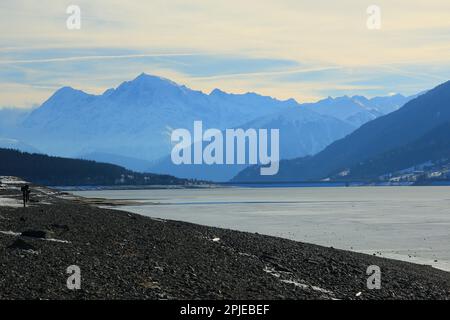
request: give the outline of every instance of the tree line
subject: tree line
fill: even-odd
[[[34,183],[43,185],[62,186],[131,185],[185,185],[196,183],[196,181],[181,179],[168,175],[162,175],[147,173],[137,173],[116,165],[86,160],[74,159],[27,153],[15,150],[0,148],[0,175],[7,176],[17,176]]]

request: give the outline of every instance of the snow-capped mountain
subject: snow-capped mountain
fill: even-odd
[[[243,128],[255,128],[280,129],[280,159],[291,159],[299,156],[312,155],[322,150],[328,145],[336,140],[341,138],[352,132],[355,128],[351,125],[339,119],[329,116],[319,114],[301,106],[297,106],[269,115],[258,118],[244,125]]]
[[[48,154],[61,155],[71,157],[97,153],[123,156],[145,160],[155,160],[169,154],[171,149],[170,134],[171,130],[177,128],[191,129],[195,120],[202,120],[205,126],[222,129],[237,126],[254,118],[274,112],[295,104],[294,100],[282,101],[254,94],[230,95],[215,89],[210,95],[195,91],[166,79],[141,73],[135,80],[125,82],[116,88],[105,91],[102,95],[92,95],[66,86],[59,90],[39,108],[33,111],[23,124],[22,131],[18,135]]]
[[[238,127],[245,130],[253,128],[278,129],[280,134],[280,159],[289,159],[301,156],[312,155],[322,150],[328,145],[336,140],[341,138],[353,131],[354,127],[344,121],[328,116],[324,116],[297,105],[292,107],[284,108],[278,112],[263,116],[244,124]],[[170,157],[167,157],[149,167],[149,171],[157,173],[166,174],[170,173],[178,177],[187,177],[205,180],[210,180],[222,182],[228,181],[233,178],[236,174],[247,167],[247,165],[189,165],[177,166],[173,164]]]
[[[414,97],[406,97],[399,94],[383,97],[377,97],[369,99],[363,96],[345,96],[334,98],[330,97],[315,103],[303,104],[303,106],[310,110],[314,111],[323,115],[331,116],[344,121],[357,128],[364,124],[381,116],[397,110],[413,98]]]
[[[447,163],[448,152],[446,148],[447,146],[450,118],[450,80],[423,94],[419,95],[399,109],[385,116],[376,119],[362,126],[344,138],[334,142],[322,151],[312,157],[299,158],[283,161],[280,165],[280,169],[277,175],[266,177],[261,177],[257,166],[242,171],[233,179],[237,181],[287,181],[298,181],[319,180],[331,178],[343,179],[347,177],[355,180],[378,177],[383,174],[390,174],[428,162],[437,162]]]
[[[172,129],[183,128],[191,130],[194,122],[201,119],[205,128],[216,128],[222,130],[229,128],[280,128],[282,158],[290,158],[317,153],[337,139],[341,138],[355,129],[361,124],[381,115],[392,106],[390,97],[386,97],[385,102],[376,100],[380,106],[376,107],[375,102],[368,103],[364,97],[352,97],[330,98],[317,103],[301,105],[292,99],[283,101],[254,93],[238,94],[230,94],[217,89],[207,94],[156,76],[141,74],[132,81],[128,81],[99,95],[90,94],[68,87],[61,88],[39,107],[32,112],[19,127],[14,138],[25,142],[50,155],[86,158],[120,164],[134,170],[142,171],[145,163],[166,158],[170,154],[172,147],[170,136]]]

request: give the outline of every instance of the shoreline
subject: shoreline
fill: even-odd
[[[272,202],[250,196],[244,200],[232,201],[237,197],[242,196],[244,192],[258,192],[256,188],[243,188],[224,190],[219,190],[220,196],[229,195],[215,201],[209,201],[210,197],[215,198],[217,190],[208,191],[204,190],[205,201],[199,200],[204,196],[186,191],[150,192],[139,193],[118,191],[119,196],[113,191],[97,191],[73,192],[77,196],[85,197],[86,201],[94,203],[102,208],[121,210],[149,217],[182,221],[212,227],[222,228],[251,233],[257,232],[263,235],[273,236],[295,241],[310,243],[327,247],[333,246],[338,249],[361,253],[424,265],[429,265],[437,269],[450,272],[450,260],[448,255],[441,251],[446,249],[428,240],[429,236],[423,235],[423,241],[409,237],[392,239],[386,231],[382,234],[392,240],[381,242],[376,240],[380,235],[375,232],[366,235],[367,241],[359,242],[357,237],[364,235],[360,226],[348,224],[347,234],[341,229],[327,228],[327,232],[320,232],[320,223],[305,224],[292,216],[291,221],[271,219],[257,219],[240,211],[239,205],[249,206],[256,210],[255,204],[261,205],[261,215],[270,214],[270,210],[264,210],[264,206],[279,203],[292,205],[297,202],[289,200],[296,198],[290,197],[288,202],[279,201],[278,194],[269,192],[276,200]],[[277,228],[264,228],[264,224],[268,225],[272,223],[281,223]],[[340,190],[347,195],[358,188],[351,188],[346,190]],[[313,196],[306,201],[314,203],[317,199]],[[297,227],[288,227],[285,222],[295,224]],[[299,209],[299,218],[306,212]],[[361,217],[358,223],[364,223],[365,218]],[[238,222],[241,218],[247,221],[243,224]],[[344,200],[350,202],[355,200],[351,197]],[[395,229],[400,234],[408,231]],[[316,189],[315,194],[323,194],[320,190]],[[297,204],[303,206],[303,198]],[[279,213],[283,214],[283,209],[279,207]],[[356,211],[368,210],[363,207]],[[179,203],[180,197],[186,200]],[[396,214],[401,215],[400,207]],[[378,226],[372,226],[372,232]],[[316,188],[307,188],[305,190],[313,190]],[[390,241],[396,242],[392,247]],[[341,216],[344,220],[350,217]],[[411,215],[412,222],[416,218]],[[333,241],[336,236],[340,240]],[[365,214],[371,216],[372,212]],[[415,242],[411,244],[408,239]],[[298,197],[304,197],[299,193]],[[276,187],[273,192],[278,191]],[[219,211],[222,215],[215,213]],[[300,190],[305,188],[296,188]]]
[[[32,186],[32,204],[27,208],[0,205],[0,252],[2,264],[0,271],[0,299],[239,299],[450,299],[450,273],[430,267],[284,239],[252,233],[203,226],[184,222],[149,218],[123,211],[99,208],[95,203],[84,203],[65,198],[63,193],[43,187]],[[71,291],[66,288],[66,268],[71,265],[80,265],[82,280],[81,290]],[[370,265],[378,265],[382,269],[382,290],[368,290],[366,270]],[[0,188],[0,199],[18,199],[17,186],[12,183]],[[46,231],[45,239],[21,236],[20,233],[30,229]],[[12,245],[20,239],[33,248],[25,250]]]
[[[362,182],[353,182],[348,184],[344,182],[340,182],[295,182],[253,183],[243,183],[221,182],[199,185],[181,186],[183,185],[154,185],[150,186],[142,185],[126,185],[120,186],[116,185],[82,186],[49,186],[49,188],[65,192],[90,191],[110,191],[143,190],[174,190],[197,189],[237,188],[296,188],[300,187],[307,188],[340,188],[387,187],[450,187],[450,181],[437,181],[427,184],[418,184],[410,182],[392,183],[376,182],[378,183]]]
[[[134,214],[138,214],[142,216],[154,219],[161,219],[159,218],[153,218],[149,216],[131,211],[126,207],[131,206],[135,207],[153,205],[161,205],[163,204],[145,201],[128,199],[124,200],[93,197],[85,197],[77,195],[77,196],[74,195],[73,201],[97,206],[102,209],[106,209],[122,211]],[[441,260],[437,261],[435,259],[418,257],[413,257],[407,254],[389,253],[381,253],[377,250],[364,249],[358,250],[359,249],[353,250],[340,247],[335,248],[346,251],[371,255],[376,251],[378,257],[399,261],[407,262],[420,265],[429,266],[438,270],[450,272],[450,261]],[[291,239],[287,237],[271,235],[262,232],[261,235],[268,236],[273,236],[282,239],[300,242],[299,240]],[[221,227],[211,225],[199,224],[206,227],[210,227],[221,228]],[[253,233],[252,232],[233,229],[228,230]],[[176,221],[190,223],[189,221],[175,220]],[[71,197],[65,196],[65,198],[70,199]],[[321,244],[313,243],[317,246]]]

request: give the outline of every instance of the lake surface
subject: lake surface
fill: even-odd
[[[142,205],[120,207],[120,209],[152,217],[191,222],[205,225],[277,236],[294,240],[361,252],[423,264],[429,264],[441,269],[450,270],[450,187],[368,187],[286,188],[235,188],[204,189],[83,191],[73,193],[80,196],[113,199],[127,199],[139,201]]]

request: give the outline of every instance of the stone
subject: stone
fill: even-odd
[[[8,246],[9,249],[28,250],[36,250],[36,248],[22,239],[18,238],[20,239],[16,239],[10,246]]]
[[[25,230],[27,231],[23,231],[21,235],[25,237],[35,238],[46,239],[48,234],[47,235],[47,231],[39,230]]]

